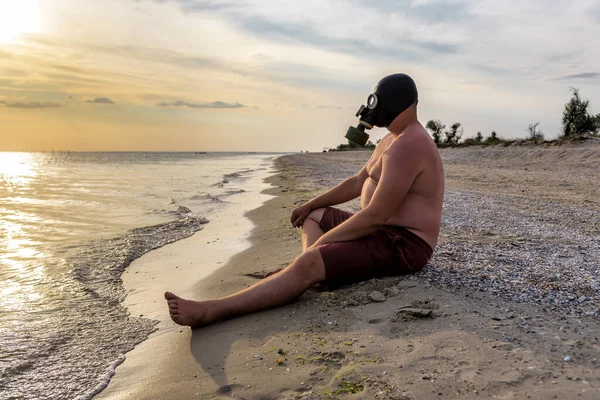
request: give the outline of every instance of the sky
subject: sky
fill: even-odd
[[[193,0],[0,0],[0,151],[317,151],[346,142],[344,135],[348,126],[357,124],[356,112],[382,76],[403,71],[415,78],[419,91],[419,117],[423,124],[437,118],[448,126],[457,121],[464,125],[464,139],[481,131],[486,138],[493,129],[503,138],[526,137],[526,126],[537,121],[548,140],[560,134],[562,111],[574,86],[590,101],[593,113],[600,111],[600,0],[505,0],[345,0],[341,1]],[[387,132],[381,128],[369,132],[375,141]]]

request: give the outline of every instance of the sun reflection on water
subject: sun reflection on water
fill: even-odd
[[[35,248],[35,244],[24,229],[24,225],[31,225],[31,215],[20,211],[7,209],[8,203],[0,206],[0,250],[0,308],[5,311],[29,308],[31,302],[39,300],[41,296],[36,285],[45,279],[44,265],[37,267],[32,266],[43,262],[44,254]],[[36,177],[38,173],[36,158],[32,154],[24,153],[12,153],[0,152],[0,197],[7,199],[13,199],[29,189],[28,187]]]
[[[10,187],[29,183],[37,174],[37,170],[35,168],[35,160],[31,154],[25,153],[0,152],[0,184],[4,184]]]

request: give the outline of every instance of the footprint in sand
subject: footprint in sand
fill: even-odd
[[[238,384],[229,384],[231,385],[226,385],[219,388],[216,392],[216,394],[221,395],[232,395],[233,392],[242,390],[245,386]]]

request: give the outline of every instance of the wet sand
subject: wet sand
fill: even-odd
[[[198,265],[214,261],[207,235],[219,235],[208,226],[199,234],[149,254],[131,266],[124,284],[132,292],[126,303],[133,314],[143,314],[159,320],[159,330],[129,354],[106,390],[95,398],[177,399],[186,398],[288,399],[355,398],[373,399],[488,398],[542,399],[561,398],[597,399],[600,395],[600,353],[598,312],[600,304],[598,239],[600,235],[599,143],[560,146],[443,150],[447,188],[440,244],[428,267],[419,274],[366,282],[329,293],[312,290],[290,305],[192,330],[172,324],[161,296],[165,289],[201,300],[230,294],[255,282],[254,276],[288,263],[300,253],[299,232],[288,224],[292,208],[357,171],[368,158],[369,152],[308,154],[281,157],[275,162],[279,173],[269,179],[267,194],[275,196],[247,215],[255,225],[250,238],[251,246],[226,261],[225,265],[198,283]],[[168,266],[187,266],[181,271],[168,271]],[[341,208],[357,210],[356,200]]]

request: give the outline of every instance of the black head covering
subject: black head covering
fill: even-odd
[[[408,108],[413,104],[418,101],[418,93],[416,85],[413,79],[408,75],[401,73],[397,73],[382,78],[375,87],[374,93],[377,97],[377,103],[374,109],[368,111],[362,120],[369,123],[374,126],[383,127],[388,127],[397,116]]]

